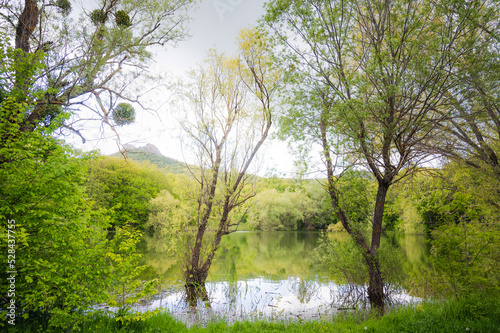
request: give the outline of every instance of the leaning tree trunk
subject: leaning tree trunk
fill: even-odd
[[[352,227],[347,215],[342,208],[340,202],[340,196],[335,187],[334,167],[330,153],[330,146],[327,140],[327,135],[326,130],[327,126],[326,121],[322,118],[320,124],[320,131],[322,140],[323,150],[327,168],[328,184],[327,188],[332,206],[337,217],[343,226],[362,251],[369,273],[368,297],[372,308],[376,310],[378,314],[383,315],[385,311],[385,305],[384,284],[383,275],[381,271],[378,253],[382,231],[382,225],[385,202],[387,193],[391,183],[391,174],[387,173],[384,177],[378,177],[378,187],[372,223],[372,238],[370,246],[364,235],[357,229]]]
[[[385,305],[384,282],[383,275],[381,271],[380,263],[378,253],[382,231],[382,223],[385,200],[390,183],[379,183],[375,207],[374,216],[372,222],[372,239],[371,246],[368,246],[365,236],[356,229],[352,228],[346,215],[339,206],[338,195],[334,189],[331,182],[328,189],[332,204],[337,216],[349,234],[361,249],[369,272],[369,276],[368,297],[372,308],[380,315],[385,314]]]
[[[208,302],[208,295],[206,289],[205,284],[213,259],[221,241],[222,235],[229,233],[227,229],[229,212],[229,203],[230,197],[226,196],[223,212],[217,231],[214,237],[214,241],[206,257],[204,260],[200,260],[203,235],[204,235],[208,221],[208,217],[200,226],[198,231],[197,240],[195,244],[189,265],[185,270],[185,275],[186,283],[185,285],[188,302],[193,308],[197,303],[197,299],[200,299],[210,306]],[[200,233],[202,233],[202,237],[198,237]]]
[[[186,297],[190,307],[196,307],[198,299],[201,299],[203,302],[208,303],[208,295],[206,289],[205,284],[208,274],[208,269],[204,269],[204,267],[199,264],[199,259],[201,252],[201,243],[196,242],[194,247],[192,255],[190,261],[184,271],[185,279],[185,285]]]
[[[191,307],[195,307],[198,299],[202,299],[204,301],[208,300],[207,293],[206,294],[205,284],[208,274],[208,269],[205,269],[200,263],[200,259],[202,248],[202,238],[204,237],[199,234],[204,234],[206,229],[206,222],[199,227],[195,243],[190,258],[184,271],[185,279],[185,287],[187,299]]]

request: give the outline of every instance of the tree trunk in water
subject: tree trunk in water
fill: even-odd
[[[335,189],[334,178],[334,168],[330,152],[330,146],[327,140],[327,134],[326,130],[327,124],[325,120],[321,119],[320,127],[322,140],[323,150],[327,168],[327,173],[329,185],[327,189],[330,197],[332,206],[335,212],[337,217],[349,234],[361,249],[363,253],[365,261],[369,271],[369,277],[368,296],[371,306],[379,315],[383,315],[385,311],[385,307],[384,282],[377,253],[380,243],[382,231],[382,225],[385,202],[387,193],[392,181],[392,177],[389,172],[383,177],[377,177],[378,187],[372,224],[372,240],[370,246],[362,233],[358,230],[352,227],[345,213],[339,205],[339,201],[338,194]]]
[[[391,183],[382,179],[378,181],[378,187],[372,224],[372,238],[370,251],[366,251],[364,255],[369,271],[369,280],[368,295],[371,307],[377,311],[379,315],[384,315],[385,309],[384,280],[380,268],[380,263],[378,255],[378,248],[380,247],[380,243],[382,231],[382,226],[385,203],[387,193]]]
[[[208,270],[204,270],[198,267],[189,266],[184,272],[185,276],[185,283],[186,297],[190,307],[197,307],[197,300],[200,299],[204,302],[210,307],[208,300],[208,295],[205,286],[205,282],[208,275]]]
[[[229,214],[228,203],[230,198],[226,198],[223,214],[212,245],[208,253],[205,258],[201,258],[202,250],[202,244],[208,222],[209,212],[205,214],[199,227],[190,261],[184,271],[185,279],[185,286],[187,299],[191,307],[196,307],[198,298],[205,302],[206,306],[210,307],[208,300],[208,295],[206,291],[205,284],[211,264],[220,243],[223,234],[225,234]],[[209,204],[209,209],[211,210],[212,204]]]
[[[372,309],[376,310],[377,314],[381,316],[385,314],[385,306],[384,283],[382,275],[380,269],[380,264],[377,256],[370,253],[366,253],[365,256],[365,260],[369,269],[369,277],[368,296]]]
[[[204,302],[206,307],[211,307],[209,300],[208,295],[205,284],[205,282],[201,283],[186,283],[185,287],[186,293],[186,297],[190,307],[192,308],[196,308],[198,299],[200,299]]]

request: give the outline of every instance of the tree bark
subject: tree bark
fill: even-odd
[[[203,284],[199,284],[195,285],[194,284],[185,286],[186,294],[186,298],[191,308],[196,308],[198,299],[200,299],[204,302],[205,302],[206,307],[211,307],[207,291],[204,282]]]
[[[380,264],[377,253],[365,252],[364,256],[367,265],[369,269],[369,277],[368,296],[372,309],[375,309],[378,315],[384,315],[385,311],[385,305],[384,282],[383,277],[380,268]]]
[[[25,5],[23,11],[20,16],[16,29],[16,34],[15,45],[16,49],[20,49],[28,54],[30,51],[29,39],[31,36],[38,23],[38,9],[36,0],[26,0]]]
[[[365,252],[365,260],[369,269],[369,279],[368,296],[372,309],[375,309],[379,315],[383,315],[385,312],[384,280],[380,268],[380,264],[378,254],[378,249],[380,246],[382,231],[382,226],[385,203],[387,193],[391,183],[385,180],[379,180],[372,223],[372,238],[370,251]]]
[[[380,243],[382,231],[382,226],[385,202],[388,190],[390,186],[390,182],[382,180],[378,182],[378,188],[375,203],[374,213],[372,223],[372,238],[370,252],[375,254],[380,246]]]

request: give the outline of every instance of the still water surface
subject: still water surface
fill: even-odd
[[[177,260],[162,250],[162,240],[149,241],[149,250],[145,254],[146,263],[154,269],[156,276],[160,277],[167,288],[147,302],[137,306],[135,310],[141,311],[152,310],[159,307],[165,308],[175,316],[188,324],[205,322],[214,318],[221,318],[229,322],[242,319],[313,319],[330,316],[335,312],[349,310],[352,306],[353,301],[361,300],[366,296],[360,288],[346,284],[336,283],[328,268],[319,264],[315,251],[320,240],[321,232],[237,232],[224,237],[213,265],[206,285],[209,298],[208,302],[199,302],[197,309],[191,309],[184,297],[182,278]],[[411,265],[424,264],[429,252],[423,236],[393,236],[389,241],[402,251]],[[402,290],[394,295],[394,301],[403,303],[419,301],[417,297]],[[340,242],[347,241],[347,234],[328,234],[328,237]]]

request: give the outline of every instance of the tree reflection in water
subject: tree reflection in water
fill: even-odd
[[[283,280],[273,280],[262,278],[256,278],[243,281],[206,283],[205,288],[202,287],[194,290],[189,290],[184,287],[179,290],[165,293],[149,304],[135,306],[135,310],[142,311],[152,310],[158,308],[165,308],[174,316],[188,325],[197,324],[202,325],[212,320],[223,320],[230,323],[239,320],[271,319],[284,320],[306,320],[323,318],[327,319],[337,312],[353,309],[367,307],[369,303],[366,294],[366,287],[353,285],[343,285],[339,286],[330,281],[322,282],[318,280],[303,280],[299,278],[290,278]],[[419,302],[418,298],[412,297],[404,292],[396,295],[398,303]]]
[[[146,260],[170,290],[146,306],[137,306],[137,310],[142,311],[151,310],[159,307],[166,308],[171,314],[189,325],[195,323],[202,324],[215,318],[231,322],[243,319],[316,319],[320,317],[327,318],[336,312],[369,306],[365,288],[362,284],[339,282],[330,274],[330,270],[319,265],[315,260],[315,252],[320,234],[313,232],[242,232],[232,234],[223,239],[206,284],[197,288],[187,288],[178,282],[180,268],[173,257],[157,250],[145,253]],[[414,269],[425,264],[426,249],[424,239],[407,236],[394,242],[402,249]],[[418,301],[418,298],[409,296],[403,289],[393,285],[387,285],[385,293],[393,295],[389,305],[393,304]],[[343,242],[347,239],[331,234],[334,240]],[[171,290],[175,284],[177,289]]]

